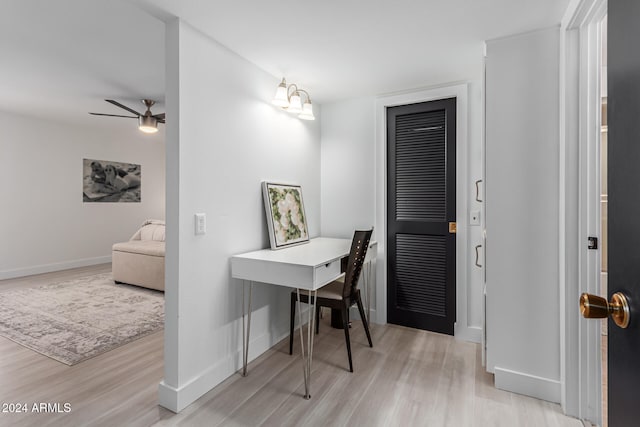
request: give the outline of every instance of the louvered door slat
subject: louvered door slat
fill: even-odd
[[[445,110],[410,114],[397,117],[396,122],[395,161],[396,166],[395,187],[396,209],[395,216],[397,220],[425,221],[434,220],[443,220],[446,212],[446,171],[445,166],[446,152],[444,123],[445,125]]]
[[[442,317],[446,315],[445,299],[446,291],[446,241],[444,236],[396,234],[397,277],[396,294],[398,307],[410,310]],[[419,259],[421,263],[416,263],[414,259]]]

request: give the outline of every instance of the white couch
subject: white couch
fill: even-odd
[[[117,243],[112,246],[112,271],[114,280],[118,283],[124,283],[164,291],[165,281],[165,222],[160,220],[147,220],[128,242]]]

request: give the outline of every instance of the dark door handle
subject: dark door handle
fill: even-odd
[[[481,199],[480,198],[479,188],[479,184],[484,181],[481,179],[475,181],[476,193],[475,200],[480,203],[484,201]]]
[[[475,256],[476,254],[475,264],[477,267],[482,268],[482,264],[479,264],[479,248],[483,247],[481,246],[483,245],[476,245],[475,248]]]

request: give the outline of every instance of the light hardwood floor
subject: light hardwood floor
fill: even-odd
[[[326,315],[315,343],[312,382],[312,400],[303,400],[302,368],[297,345],[293,357],[288,355],[288,339],[283,340],[250,364],[248,378],[234,375],[179,414],[175,414],[156,406],[157,386],[162,377],[163,335],[159,332],[74,366],[69,367],[0,337],[0,402],[70,402],[73,410],[66,414],[0,414],[0,425],[33,426],[252,426],[256,425],[277,426],[318,425],[379,426],[583,426],[579,421],[562,415],[558,405],[498,390],[493,387],[493,377],[480,366],[480,347],[475,344],[457,341],[453,337],[389,325],[372,325],[374,348],[369,348],[360,323],[355,321],[351,333],[355,373],[348,373],[343,331],[330,328]],[[103,266],[0,282],[0,291],[17,286],[32,286],[107,270],[110,266]]]
[[[0,337],[0,403],[26,403],[31,411],[33,403],[71,403],[71,413],[0,413],[0,426],[82,426],[86,425],[115,426],[148,426],[170,412],[157,406],[157,386],[163,375],[163,332],[161,331],[73,366],[68,366],[15,343],[7,338]],[[16,279],[0,281],[0,292],[19,287],[28,287],[68,280],[88,275],[111,271],[111,264],[82,268]]]

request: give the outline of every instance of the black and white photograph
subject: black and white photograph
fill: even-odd
[[[137,164],[91,159],[83,159],[83,202],[141,202],[141,165]]]

